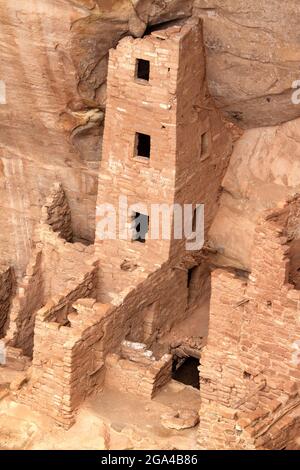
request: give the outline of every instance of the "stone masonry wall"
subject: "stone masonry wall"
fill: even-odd
[[[9,322],[9,329],[7,333],[6,342],[10,346],[21,349],[23,354],[32,357],[33,351],[35,316],[40,308],[45,305],[46,301],[63,291],[75,289],[78,284],[80,277],[84,272],[89,272],[95,260],[92,248],[78,243],[69,243],[68,240],[72,239],[71,221],[70,210],[62,186],[56,182],[42,209],[42,220],[35,230],[30,260],[23,278],[19,280],[16,296],[13,301]]]
[[[82,311],[78,314],[82,318],[72,318],[72,306],[77,299],[95,296],[98,266],[94,266],[89,272],[84,274],[82,279],[72,291],[66,290],[60,295],[53,298],[37,313],[34,334],[34,348],[31,379],[27,388],[22,390],[21,401],[50,416],[63,426],[68,427],[74,422],[74,412],[85,397],[87,392],[93,387],[87,383],[91,380],[89,375],[97,372],[91,370],[93,364],[92,355],[93,351],[92,344],[98,341],[102,334],[98,324],[97,319],[102,316],[102,312],[88,319],[84,317]],[[70,319],[67,317],[70,312]]]
[[[299,395],[300,365],[297,343],[300,336],[299,314],[300,310],[300,293],[293,285],[288,284],[289,264],[289,252],[293,234],[300,218],[295,217],[299,208],[299,198],[295,198],[282,209],[268,212],[256,228],[254,249],[252,254],[253,269],[248,279],[236,279],[234,275],[219,269],[212,274],[212,301],[208,343],[202,355],[200,372],[201,380],[201,421],[199,441],[202,448],[272,448],[275,440],[284,448],[284,435],[288,441],[299,427],[299,415],[300,399]]]
[[[43,277],[41,265],[42,261],[42,252],[38,249],[34,249],[33,251],[24,277],[19,281],[16,294],[13,301],[9,319],[9,328],[6,335],[6,343],[10,346],[20,349],[24,355],[32,357],[33,349],[34,333],[35,315],[39,308],[41,308],[44,302],[44,292]]]
[[[173,203],[175,177],[176,141],[176,86],[178,63],[178,41],[169,41],[167,46],[158,38],[152,35],[142,39],[124,38],[119,44],[116,50],[111,50],[109,63],[106,116],[102,158],[99,175],[96,217],[96,248],[101,260],[101,278],[99,299],[110,300],[109,294],[120,291],[135,283],[168,259],[169,251],[169,240],[148,240],[146,244],[119,239],[119,228],[117,227],[117,240],[101,240],[102,234],[98,224],[101,219],[99,208],[100,204],[109,203],[118,209],[120,196],[126,196],[129,204],[158,204],[162,202],[169,204]],[[135,157],[136,147],[136,131],[151,136],[151,153],[150,160]],[[135,78],[137,58],[150,61],[150,81],[146,82]],[[133,265],[133,269],[125,271],[121,269],[121,264],[126,260]],[[129,216],[125,214],[125,221],[128,227],[131,222]],[[141,208],[140,213],[146,213]]]
[[[231,140],[221,121],[211,128],[208,114],[205,110],[208,104],[206,90],[192,80],[186,84],[184,76],[200,73],[204,80],[204,61],[199,52],[203,47],[200,24],[195,20],[186,24],[164,29],[142,39],[125,38],[111,54],[108,85],[109,89],[103,157],[99,174],[98,221],[100,221],[99,204],[109,203],[118,208],[119,195],[127,195],[128,204],[174,202],[197,204],[204,201],[205,183],[209,182],[209,194],[214,202],[217,198],[217,189],[231,149]],[[88,393],[103,386],[104,372],[103,365],[108,354],[119,351],[123,340],[143,342],[149,347],[178,322],[184,319],[188,311],[188,269],[182,263],[186,253],[181,241],[177,243],[178,253],[170,257],[171,240],[149,240],[144,244],[121,239],[101,240],[102,232],[96,232],[96,255],[100,260],[100,277],[98,281],[97,302],[92,306],[79,309],[78,316],[73,312],[78,306],[60,300],[61,296],[54,298],[54,312],[51,304],[47,306],[42,319],[39,313],[35,334],[33,370],[32,401],[38,406],[53,395],[53,410],[51,414],[57,421],[66,426],[72,424],[76,408]],[[43,270],[45,274],[45,294],[47,299],[62,293],[61,286],[65,288],[63,299],[78,288],[78,279],[71,276],[79,267],[82,274],[95,260],[91,247],[67,243],[44,222],[37,232],[37,244],[43,248]],[[150,162],[135,156],[135,132],[151,134],[151,151]],[[145,83],[135,78],[136,62],[138,58],[150,61],[150,82]],[[189,149],[178,126],[183,124],[186,118],[194,130],[189,137],[194,144]],[[203,163],[203,188],[199,183],[202,177],[201,171],[192,179],[195,172],[189,152],[196,153]],[[194,42],[201,48],[193,48],[195,57],[187,64],[185,51],[192,47]],[[185,178],[193,184],[186,186],[187,197],[185,198],[182,185]],[[182,93],[182,116],[177,108],[177,101]],[[112,305],[102,314],[103,302],[112,301]],[[216,158],[223,169],[215,175]],[[207,224],[213,215],[207,212]],[[45,340],[49,347],[42,348]],[[89,349],[90,341],[96,346]],[[202,137],[210,129],[209,135]],[[190,73],[184,73],[187,67]],[[188,157],[188,164],[183,163]]]
[[[213,271],[211,280],[212,289],[210,309],[209,332],[206,346],[202,352],[200,363],[200,383],[201,405],[200,413],[201,421],[199,429],[199,443],[202,449],[212,449],[233,448],[236,440],[235,423],[236,407],[249,393],[250,382],[243,376],[243,367],[240,356],[240,339],[242,324],[243,301],[245,297],[247,279],[239,276],[236,272],[224,271],[220,269]]]
[[[239,443],[243,443],[243,447],[257,449],[280,450],[287,449],[292,450],[299,449],[299,439],[300,421],[299,417],[300,405],[300,395],[295,386],[290,389],[288,394],[284,394],[278,399],[270,399],[268,392],[263,390],[256,395],[252,401],[252,410],[245,412],[240,412],[236,424],[236,431],[240,434]],[[250,408],[251,401],[249,401],[248,408]]]
[[[44,290],[45,300],[60,293],[67,288],[71,290],[76,287],[78,280],[78,276],[86,270],[94,263],[95,259],[93,246],[86,246],[80,243],[69,243],[60,236],[58,232],[54,232],[51,226],[42,222],[37,228],[35,234],[35,241],[36,247],[42,251],[42,267],[44,282]]]
[[[177,85],[176,94],[177,102],[176,131],[176,169],[174,202],[181,204],[204,204],[204,229],[206,237],[218,206],[218,196],[221,182],[224,176],[232,150],[232,138],[208,91],[205,72],[206,68],[204,47],[202,37],[202,29],[201,24],[193,27],[186,35],[184,31],[189,25],[183,27],[177,76]],[[186,239],[181,240],[172,240],[171,256],[178,258],[185,250]]]
[[[187,272],[183,270],[172,268],[166,263],[162,268],[152,274],[143,282],[130,291],[121,304],[115,308],[115,315],[112,317],[110,327],[107,332],[110,339],[106,340],[106,350],[109,352],[117,350],[123,339],[128,339],[132,341],[144,342],[149,346],[163,334],[169,331],[176,321],[183,319],[186,313],[187,305]],[[151,331],[149,336],[149,320],[148,311],[151,315]]]
[[[142,341],[147,338],[147,346],[172,327],[175,318],[181,318],[185,313],[187,302],[187,272],[170,268],[167,263],[162,268],[148,277],[143,283],[131,290],[119,306],[99,303],[92,299],[95,292],[88,289],[87,278],[73,290],[54,297],[45,307],[38,312],[36,319],[32,376],[28,387],[22,395],[22,400],[31,406],[53,417],[58,424],[68,427],[73,424],[77,408],[87,396],[103,387],[105,374],[104,364],[108,354],[119,351],[123,339]],[[148,336],[148,318],[144,313],[154,305],[158,306],[153,315],[153,335]],[[166,370],[164,367],[156,378],[156,385],[164,382],[169,365]],[[93,280],[99,270],[94,267],[92,272]],[[90,297],[83,299],[76,301],[76,297]],[[97,281],[91,281],[95,287]],[[171,301],[167,298],[170,294]],[[175,314],[170,316],[170,311]]]
[[[146,349],[146,345],[139,343],[135,343],[124,341],[122,344],[120,355],[116,354],[109,354],[106,359],[105,363],[106,367],[105,385],[109,388],[115,388],[123,392],[133,394],[148,399],[152,399],[159,390],[171,379],[172,373],[172,355],[166,354],[158,360],[154,356],[152,352]]]

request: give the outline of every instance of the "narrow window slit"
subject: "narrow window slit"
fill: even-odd
[[[151,80],[150,79],[150,61],[142,59],[137,59],[136,72],[136,78],[147,81]]]
[[[150,159],[151,145],[151,138],[149,135],[141,133],[136,133],[136,157],[141,157]]]

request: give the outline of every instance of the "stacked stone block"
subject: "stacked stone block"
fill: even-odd
[[[120,355],[116,354],[109,354],[106,359],[106,372],[105,385],[109,388],[114,388],[125,393],[130,393],[136,396],[151,400],[163,386],[171,379],[172,371],[172,355],[166,354],[159,359],[156,359],[152,352],[146,349],[146,344],[124,341],[121,348]]]

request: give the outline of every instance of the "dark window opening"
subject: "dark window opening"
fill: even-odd
[[[148,135],[141,133],[137,133],[136,136],[136,156],[141,157],[147,158],[149,159],[150,157],[151,143],[151,137]]]
[[[181,358],[175,357],[173,362],[172,377],[173,379],[186,385],[192,386],[197,389],[200,389],[200,379],[198,367],[199,367],[199,359],[190,356],[186,358]]]
[[[189,288],[191,284],[192,279],[195,268],[190,268],[192,269],[188,269],[187,276],[187,287]]]
[[[132,219],[133,237],[133,241],[137,241],[143,243],[145,243],[146,239],[146,236],[149,230],[149,216],[138,212],[134,212]]]
[[[147,81],[149,81],[150,77],[150,61],[142,59],[137,59],[136,74],[136,78],[141,79]]]

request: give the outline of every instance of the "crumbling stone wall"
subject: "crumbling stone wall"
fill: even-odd
[[[5,334],[11,302],[13,291],[13,275],[11,267],[0,267],[0,338],[2,338]]]
[[[249,399],[248,407],[250,411],[246,412],[240,412],[236,424],[236,428],[240,435],[240,441],[248,448],[258,449],[279,450],[287,449],[291,450],[295,449],[299,449],[299,437],[300,421],[299,417],[300,399],[300,395],[296,386],[292,386],[287,394],[283,395],[280,399],[266,399],[267,394],[264,390],[260,392],[253,398],[252,403]]]
[[[42,268],[44,283],[44,291],[45,299],[48,299],[57,294],[59,294],[66,288],[70,289],[75,288],[78,282],[78,275],[86,270],[95,260],[94,251],[93,246],[86,246],[80,243],[69,243],[60,236],[59,232],[54,232],[51,226],[45,223],[41,223],[37,228],[35,234],[35,240],[36,246],[42,253]]]
[[[300,376],[298,346],[300,334],[299,316],[300,296],[294,285],[288,284],[289,265],[290,235],[299,222],[298,218],[299,198],[291,200],[282,210],[269,211],[257,226],[252,257],[253,269],[248,279],[222,270],[215,271],[212,276],[212,296],[210,326],[207,346],[202,354],[200,371],[201,383],[201,421],[199,442],[202,448],[273,448],[275,437],[284,447],[284,436],[295,432],[299,427],[299,417],[293,411],[300,407],[299,390]],[[294,449],[298,446],[294,441]]]
[[[74,422],[74,412],[86,396],[94,387],[95,383],[90,384],[92,375],[99,371],[92,371],[93,363],[92,357],[93,349],[92,345],[100,340],[102,333],[98,323],[103,313],[101,312],[88,320],[80,310],[78,319],[71,316],[73,302],[80,298],[92,297],[95,295],[97,280],[97,266],[93,266],[89,272],[84,274],[74,290],[66,290],[60,295],[48,301],[44,308],[39,310],[36,316],[34,335],[34,348],[31,379],[27,388],[22,391],[21,401],[52,417],[61,425],[68,427]]]
[[[106,387],[113,388],[145,398],[152,399],[161,388],[171,379],[172,373],[172,355],[166,354],[159,359],[156,359],[152,352],[146,349],[146,345],[141,343],[136,343],[125,341],[122,342],[120,354],[109,354],[106,359],[105,363],[106,367],[105,383]]]
[[[26,289],[27,297],[22,304],[22,309],[17,309],[11,320],[12,329],[6,339],[9,345],[22,348],[24,354],[33,354],[32,375],[29,385],[21,394],[21,401],[51,416],[61,424],[67,427],[74,422],[74,412],[85,397],[101,380],[95,381],[96,373],[90,374],[93,362],[93,349],[89,348],[89,333],[84,337],[85,331],[94,324],[94,329],[91,333],[98,341],[102,333],[97,327],[97,315],[85,322],[74,319],[70,323],[69,316],[73,310],[72,304],[79,298],[96,297],[96,288],[98,281],[98,264],[91,248],[78,243],[69,243],[61,237],[62,231],[54,232],[53,227],[47,223],[40,222],[35,234],[35,241],[39,271],[33,270],[29,266],[28,287],[38,278],[40,285],[36,283],[36,289]],[[27,328],[22,327],[21,321],[24,316],[24,311],[28,313],[27,317],[30,318],[30,336]],[[65,227],[63,219],[64,213],[57,212],[57,227]],[[30,345],[25,348],[19,338],[25,336]],[[35,301],[39,298],[38,304],[33,304],[27,299]],[[86,345],[82,346],[83,339],[86,340]]]
[[[6,337],[6,343],[10,346],[20,349],[24,355],[32,357],[34,336],[35,315],[37,311],[44,304],[44,287],[42,270],[41,266],[42,258],[42,252],[38,249],[34,249],[24,277],[19,281],[16,294],[13,300],[12,307],[9,318],[9,328]]]
[[[76,288],[81,274],[88,271],[95,260],[92,249],[79,243],[68,243],[72,238],[71,215],[67,200],[61,184],[55,183],[42,209],[42,218],[40,224],[36,227],[30,260],[23,278],[19,280],[16,294],[14,298],[9,320],[9,329],[6,336],[6,343],[15,348],[20,348],[23,354],[32,357],[33,351],[35,317],[37,312],[49,299],[67,289],[71,290]]]

